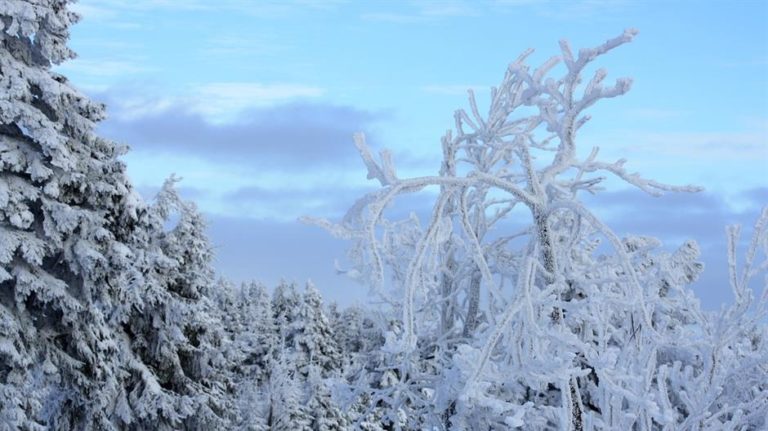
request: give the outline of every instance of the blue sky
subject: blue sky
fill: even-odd
[[[453,110],[465,107],[467,87],[483,95],[500,80],[507,64],[530,46],[537,50],[529,60],[534,66],[559,52],[557,41],[566,37],[575,48],[594,46],[632,26],[641,30],[636,40],[599,60],[611,78],[630,76],[635,80],[630,94],[598,104],[579,138],[584,151],[600,145],[603,159],[628,158],[628,168],[663,182],[702,185],[707,191],[694,196],[669,196],[657,200],[618,185],[589,203],[620,234],[631,232],[659,236],[672,248],[688,237],[700,241],[709,270],[696,287],[709,309],[729,299],[724,273],[723,235],[725,223],[751,223],[768,200],[768,5],[763,1],[530,1],[325,1],[81,0],[74,7],[84,18],[72,31],[71,44],[80,57],[57,68],[79,88],[108,105],[109,119],[99,127],[102,134],[133,147],[125,159],[137,189],[149,197],[172,172],[184,178],[181,191],[207,214],[220,272],[236,280],[255,278],[273,285],[281,276],[301,282],[311,277],[327,297],[345,302],[364,298],[366,291],[333,274],[333,258],[343,258],[345,245],[321,231],[294,222],[302,214],[339,218],[360,194],[372,187],[352,145],[351,133],[364,130],[375,148],[391,147],[401,175],[434,173],[439,169],[440,137],[453,123]]]

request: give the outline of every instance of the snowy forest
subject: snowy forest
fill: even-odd
[[[729,267],[732,302],[717,311],[704,311],[690,286],[704,271],[697,242],[687,240],[670,253],[656,237],[617,235],[582,203],[581,195],[600,194],[603,185],[620,183],[656,195],[698,192],[698,187],[663,184],[625,169],[625,160],[602,161],[598,149],[579,145],[578,134],[592,105],[628,92],[633,81],[624,77],[608,84],[599,59],[632,40],[637,31],[631,29],[595,47],[575,51],[563,40],[555,57],[534,68],[525,63],[529,50],[511,63],[483,107],[470,90],[467,110],[458,110],[435,150],[443,157],[433,176],[402,178],[389,151],[374,151],[361,133],[349,138],[378,189],[358,199],[340,221],[309,217],[302,220],[349,242],[349,268],[337,268],[340,275],[354,278],[371,294],[368,305],[343,307],[325,301],[313,283],[234,284],[214,271],[205,220],[194,204],[181,199],[171,176],[154,199],[145,201],[132,186],[120,157],[127,149],[94,133],[107,108],[89,99],[52,67],[74,57],[68,46],[69,28],[78,21],[67,0],[0,0],[0,426],[0,430],[568,430],[768,430],[768,207],[756,215],[752,238],[741,238],[739,226],[724,227],[729,246],[723,257]],[[391,211],[397,198],[414,194],[431,202],[431,215]]]

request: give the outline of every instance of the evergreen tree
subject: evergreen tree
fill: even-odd
[[[332,397],[331,391],[329,386],[330,382],[321,377],[322,371],[318,366],[313,364],[309,367],[308,386],[309,398],[307,405],[312,418],[311,427],[314,431],[331,431],[348,429],[348,419],[335,402]]]
[[[0,3],[0,141],[0,339],[0,427],[7,429],[113,429],[112,416],[119,397],[118,345],[108,322],[124,285],[125,272],[118,269],[130,266],[126,237],[140,205],[125,176],[125,167],[117,158],[123,149],[94,135],[94,125],[104,117],[103,105],[95,104],[72,87],[64,76],[51,72],[51,67],[75,56],[67,46],[69,28],[78,18],[68,10],[66,0],[45,0],[35,1],[5,0]]]
[[[291,323],[292,345],[296,355],[296,365],[302,376],[307,378],[310,365],[316,365],[320,371],[322,378],[339,372],[341,367],[341,355],[324,311],[324,307],[320,293],[311,282],[308,282],[294,319]]]
[[[289,351],[281,351],[271,371],[269,388],[271,403],[269,418],[268,422],[272,431],[312,431],[312,421],[310,413],[305,404],[305,395],[292,355]]]
[[[350,306],[342,311],[331,323],[334,335],[340,350],[344,352],[344,357],[352,357],[363,351],[367,341],[363,339],[364,321],[363,310],[358,306]]]
[[[182,201],[173,187],[174,179],[169,179],[142,220],[144,229],[134,232],[134,248],[140,273],[133,281],[132,290],[140,293],[140,298],[121,319],[121,327],[130,340],[122,346],[127,362],[127,375],[124,384],[131,415],[126,415],[124,423],[134,429],[156,428],[161,429],[201,429],[224,426],[230,410],[226,359],[221,349],[225,334],[220,318],[208,294],[212,284],[211,251],[204,232],[205,224],[193,205]],[[167,228],[174,213],[179,218],[174,227]]]
[[[297,291],[294,283],[289,283],[285,281],[281,281],[275,289],[272,298],[272,308],[274,323],[277,329],[278,341],[278,346],[293,346],[293,333],[292,324],[296,317],[301,299]]]
[[[264,286],[257,283],[242,284],[237,294],[237,307],[231,311],[237,316],[239,331],[232,336],[233,342],[230,347],[235,353],[230,356],[230,365],[233,371],[232,378],[236,389],[235,396],[238,404],[235,424],[238,428],[255,430],[266,429],[266,419],[269,406],[269,379],[277,342],[276,331],[274,325],[270,298]]]
[[[243,331],[235,338],[239,349],[243,352],[242,371],[243,375],[251,379],[256,385],[264,385],[268,379],[273,353],[277,343],[277,335],[273,318],[272,303],[264,285],[256,283],[250,283],[241,287],[241,305],[240,309]]]

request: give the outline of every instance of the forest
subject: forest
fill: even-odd
[[[606,83],[607,71],[593,66],[604,56],[632,41],[637,32],[631,28],[595,47],[576,50],[561,40],[559,53],[535,68],[526,63],[530,50],[511,62],[484,107],[470,90],[467,110],[457,110],[437,150],[443,157],[433,176],[401,177],[389,150],[374,151],[362,133],[349,138],[378,189],[359,198],[340,221],[307,216],[301,220],[348,242],[350,267],[337,272],[358,280],[371,296],[367,305],[342,307],[326,301],[313,283],[234,283],[214,271],[205,219],[194,203],[181,199],[172,176],[151,201],[139,196],[120,158],[127,149],[94,132],[106,110],[51,67],[75,57],[68,45],[70,27],[79,20],[67,0],[1,0],[0,5],[0,421],[0,430],[514,430],[759,430],[768,428],[768,206],[756,215],[751,238],[741,238],[739,226],[725,226],[731,302],[716,311],[703,310],[691,286],[704,270],[696,241],[685,241],[669,252],[656,237],[616,235],[580,199],[585,194],[600,195],[604,185],[623,184],[651,195],[697,193],[698,187],[664,184],[625,169],[626,160],[601,160],[599,149],[580,146],[577,135],[593,105],[631,90],[631,78]],[[400,197],[415,195],[432,203],[429,215],[390,211]]]

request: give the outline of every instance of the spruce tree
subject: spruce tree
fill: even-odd
[[[266,289],[262,284],[252,282],[247,284],[243,284],[237,294],[237,308],[233,312],[239,320],[239,332],[233,335],[233,342],[231,348],[234,352],[231,363],[238,407],[237,412],[237,428],[253,430],[266,429],[266,419],[269,406],[269,380],[277,342],[277,338],[272,313],[271,301]]]
[[[341,355],[325,313],[321,295],[312,282],[308,282],[304,293],[301,299],[295,319],[291,324],[293,348],[296,354],[296,366],[304,378],[308,377],[310,364],[317,366],[322,377],[338,374],[341,368]]]
[[[298,377],[293,355],[289,351],[283,350],[274,364],[270,377],[269,391],[271,399],[271,403],[268,422],[272,431],[312,431],[311,423],[312,419],[307,407],[304,403],[306,396],[304,392],[302,383]]]
[[[312,417],[311,426],[314,431],[331,431],[348,429],[349,425],[347,415],[341,410],[332,397],[331,390],[332,383],[321,377],[322,373],[322,369],[317,365],[312,364],[309,368],[308,385],[309,398],[307,405]]]
[[[210,249],[203,234],[204,224],[192,206],[181,202],[168,184],[155,206],[146,206],[132,189],[118,158],[124,149],[94,134],[94,125],[104,117],[104,107],[94,103],[70,86],[65,77],[51,71],[51,66],[75,56],[66,46],[69,26],[78,18],[67,10],[67,1],[43,0],[32,2],[12,0],[0,3],[0,43],[0,86],[3,90],[0,102],[0,345],[0,427],[7,429],[108,429],[179,428],[196,429],[222,423],[228,404],[219,348],[220,336],[216,314],[206,296],[210,283]],[[181,219],[172,230],[164,230],[170,211],[178,211]]]
[[[141,299],[133,304],[121,320],[121,328],[127,336],[128,342],[122,345],[126,361],[127,376],[124,385],[132,415],[124,424],[134,429],[156,428],[163,429],[205,429],[224,426],[232,407],[229,398],[227,363],[222,350],[225,334],[220,318],[209,296],[212,284],[211,250],[204,232],[205,224],[194,205],[183,201],[174,189],[174,178],[167,181],[142,220],[143,230],[136,230],[133,243],[138,271],[131,287],[134,292],[139,292]],[[174,227],[167,228],[174,213],[179,218]]]
[[[281,281],[275,289],[272,298],[272,311],[275,325],[277,329],[278,341],[278,346],[293,346],[293,335],[292,323],[295,320],[301,298],[297,291],[294,283],[289,283],[285,281]]]
[[[247,299],[247,307],[243,307],[244,331],[239,338],[245,354],[243,366],[246,370],[246,374],[253,379],[259,385],[265,384],[268,378],[271,365],[273,352],[276,347],[277,337],[274,321],[271,301],[265,286],[257,283],[250,283],[242,288],[242,296]]]
[[[123,283],[124,273],[113,269],[127,266],[126,229],[136,217],[139,201],[126,179],[124,166],[117,158],[123,149],[94,135],[94,125],[104,117],[104,109],[73,88],[64,77],[51,71],[51,67],[75,56],[67,46],[70,25],[77,21],[64,0],[0,1],[0,207],[0,390],[0,427],[11,429],[113,429],[112,416],[119,393],[117,343],[108,322]]]

